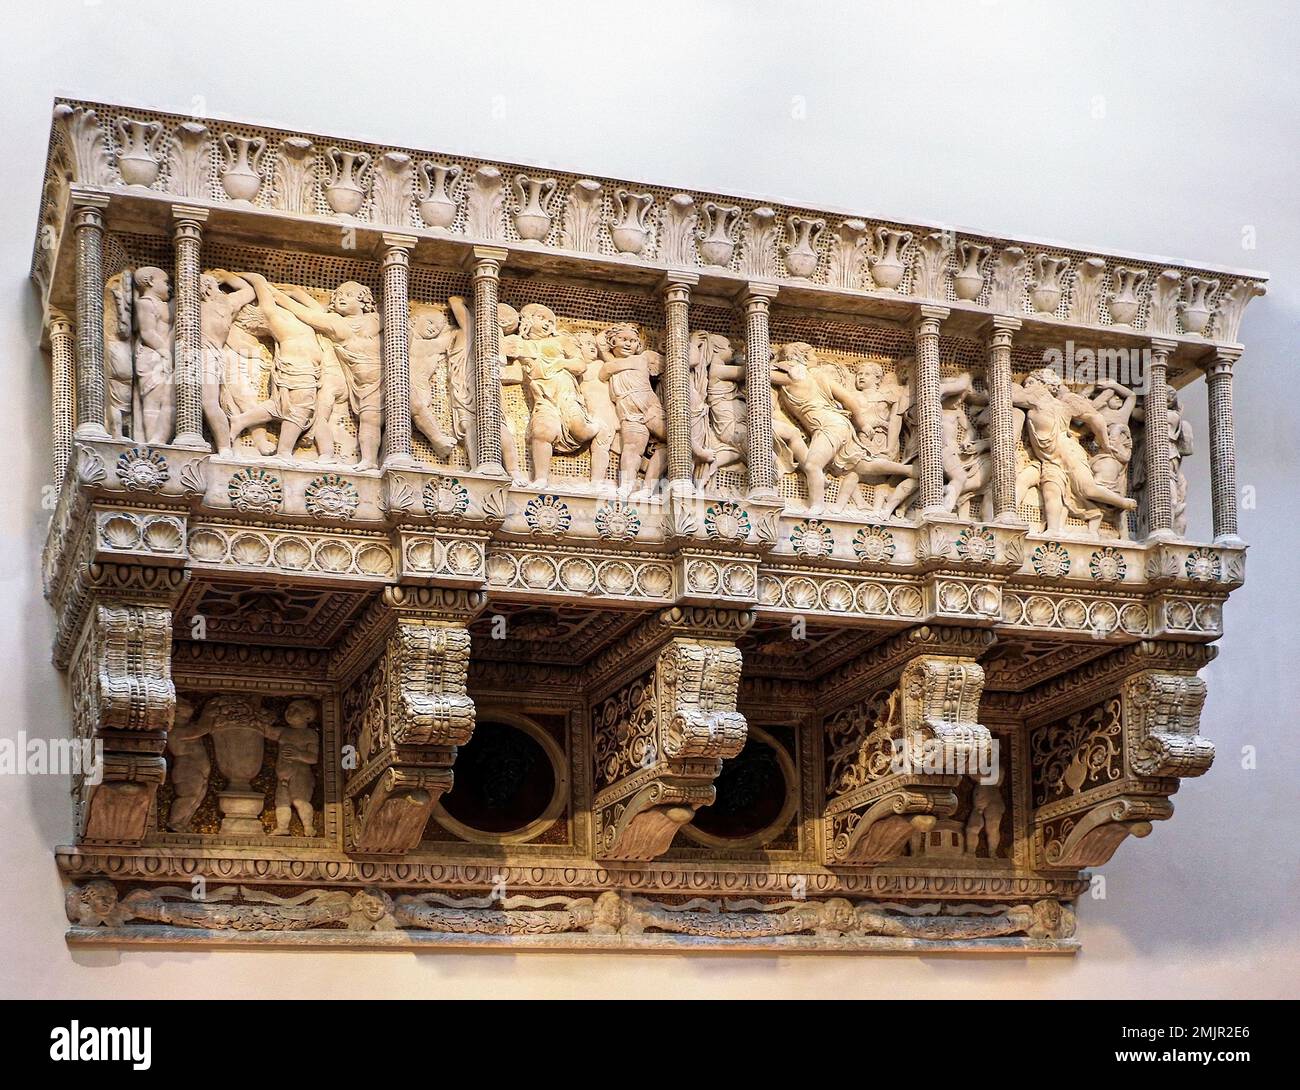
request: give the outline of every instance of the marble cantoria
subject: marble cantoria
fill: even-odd
[[[1238,538],[1232,387],[1245,306],[1266,289],[1262,275],[843,214],[109,105],[56,103],[32,268],[52,371],[53,489],[42,574],[56,621],[54,661],[71,676],[72,733],[96,758],[74,776],[75,841],[57,849],[73,942],[453,946],[1068,953],[1076,948],[1073,905],[1093,868],[1170,816],[1181,780],[1208,772],[1215,750],[1201,732],[1202,668],[1214,656],[1227,597],[1244,579],[1245,544]],[[1208,456],[1211,495],[1189,495],[1185,460]],[[1193,436],[1184,404],[1208,396],[1209,434]],[[1214,534],[1188,538],[1203,511]]]

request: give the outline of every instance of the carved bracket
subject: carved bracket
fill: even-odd
[[[352,851],[381,854],[401,854],[415,847],[440,796],[452,787],[456,749],[469,741],[475,725],[475,707],[467,691],[470,650],[469,622],[483,605],[483,595],[465,592],[395,588],[376,608],[384,635],[373,663],[352,680],[344,694],[345,768],[350,758],[354,767],[343,789],[351,817],[348,842]]]
[[[877,865],[899,856],[914,832],[927,832],[958,808],[955,790],[962,776],[989,764],[992,742],[989,730],[977,721],[985,672],[974,659],[953,655],[922,654],[923,644],[901,670],[896,684],[880,687],[831,716],[826,725],[828,758],[824,862],[828,865]]]
[[[1214,745],[1197,733],[1206,690],[1204,682],[1192,672],[1142,669],[1123,679],[1117,692],[1099,702],[1037,727],[1032,732],[1034,822],[1043,858],[1047,866],[1072,868],[1098,866],[1109,860],[1120,843],[1129,835],[1144,837],[1150,833],[1153,821],[1169,819],[1174,808],[1170,799],[1182,777],[1203,775],[1213,761]]]
[[[84,840],[137,843],[144,839],[157,788],[166,776],[165,745],[175,712],[176,695],[171,676],[172,612],[169,608],[110,600],[98,602],[90,611],[82,639],[73,657],[72,684],[76,738],[94,757],[83,763],[75,778],[78,800],[78,829]]]
[[[679,829],[715,798],[714,782],[725,759],[736,756],[746,744],[747,723],[736,707],[742,660],[733,638],[747,629],[751,614],[719,611],[674,609],[651,622],[661,632],[621,674],[618,683],[593,705],[597,792],[595,801],[597,857],[609,860],[651,860],[665,853]],[[692,616],[714,622],[712,629],[688,635]]]

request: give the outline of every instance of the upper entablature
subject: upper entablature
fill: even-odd
[[[393,231],[412,236],[414,263],[462,263],[474,244],[502,247],[512,267],[653,286],[667,269],[688,269],[700,276],[699,296],[736,296],[756,280],[780,286],[782,305],[905,323],[927,302],[951,308],[945,331],[975,333],[996,313],[1023,321],[1019,344],[1060,340],[1063,329],[1095,343],[1126,345],[1156,337],[1175,342],[1175,363],[1204,356],[1199,346],[1236,344],[1245,306],[1265,290],[1266,274],[1125,253],[1093,250],[940,225],[909,223],[851,211],[832,211],[278,129],[62,98],[56,102],[32,274],[50,307],[71,307],[71,261],[60,257],[72,186],[113,193],[109,219],[125,230],[170,233],[174,203],[206,210],[208,238],[227,236],[267,245],[324,252],[379,252]]]

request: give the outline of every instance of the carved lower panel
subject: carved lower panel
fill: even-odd
[[[66,901],[71,941],[86,944],[204,940],[217,937],[258,942],[389,946],[452,945],[474,941],[563,947],[694,948],[729,946],[741,948],[822,951],[865,949],[1020,949],[1072,952],[1075,919],[1072,907],[1052,898],[1009,904],[934,903],[913,905],[890,901],[711,899],[665,902],[608,890],[595,896],[454,896],[441,893],[391,893],[375,886],[355,890],[311,889],[289,896],[245,886],[222,886],[196,901],[191,887],[167,886],[121,890],[110,881],[98,880],[70,888]]]

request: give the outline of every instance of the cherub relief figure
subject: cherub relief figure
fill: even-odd
[[[1018,487],[1036,484],[1041,495],[1047,532],[1062,532],[1070,515],[1086,521],[1093,532],[1099,527],[1104,514],[1099,503],[1125,511],[1135,508],[1135,502],[1096,480],[1086,452],[1071,427],[1074,420],[1082,420],[1093,436],[1100,452],[1111,452],[1106,420],[1091,401],[1065,387],[1058,374],[1046,367],[1028,374],[1021,384],[1012,384],[1012,403],[1025,411],[1026,444],[1036,462],[1021,473]]]
[[[965,852],[969,855],[979,855],[980,836],[983,831],[988,858],[996,858],[1001,841],[1001,828],[1006,808],[1002,787],[1006,770],[999,764],[994,783],[976,781],[972,794],[971,810],[965,826]]]
[[[167,745],[170,756],[168,778],[175,791],[168,817],[168,828],[177,832],[188,831],[192,820],[206,794],[211,766],[211,760],[204,738],[208,732],[207,726],[196,723],[194,719],[195,708],[192,702],[184,697],[177,696],[174,725],[168,733]]]
[[[868,361],[855,370],[855,387],[862,410],[864,425],[860,433],[865,446],[873,455],[897,459],[900,451],[902,423],[910,402],[910,391],[906,385],[901,385],[896,375],[885,371],[882,365],[874,361]]]
[[[622,324],[603,331],[595,340],[603,362],[599,375],[609,384],[610,396],[617,411],[621,449],[618,479],[621,490],[635,489],[642,463],[646,459],[645,480],[647,487],[662,476],[666,459],[667,426],[663,406],[652,385],[652,377],[658,377],[662,369],[662,358],[658,353],[647,350],[636,327],[630,324]],[[648,451],[652,439],[659,444],[652,454]]]
[[[1130,424],[1137,402],[1137,393],[1115,381],[1106,380],[1099,383],[1097,391],[1090,398],[1105,421],[1109,446],[1108,450],[1099,450],[1090,457],[1090,467],[1097,482],[1121,495],[1128,492],[1128,469],[1133,453],[1134,443]],[[1120,538],[1127,540],[1130,536],[1127,514],[1122,512],[1114,512],[1114,520]]]
[[[248,281],[218,268],[200,276],[201,383],[203,411],[219,455],[230,455],[232,447],[229,418],[223,405],[222,387],[227,371],[228,342],[236,317],[242,308],[255,299],[255,293]],[[223,291],[223,285],[233,289],[229,292]]]
[[[468,463],[472,467],[477,460],[476,401],[475,377],[470,354],[471,349],[472,313],[462,297],[450,296],[447,302],[450,336],[446,349],[447,365],[447,386],[450,405],[453,436],[465,451]],[[508,327],[517,323],[518,315],[506,304],[498,304],[498,320],[503,335]],[[512,466],[516,465],[513,434],[502,434],[502,451],[509,447],[509,459],[505,466],[514,473]]]
[[[169,278],[163,270],[152,267],[141,267],[134,274],[136,340],[135,345],[135,394],[137,409],[133,419],[140,422],[140,434],[136,438],[148,444],[167,444],[173,440],[175,428],[175,404],[173,323]]]
[[[266,401],[240,413],[231,420],[232,442],[250,427],[276,420],[281,421],[276,456],[283,459],[292,458],[299,437],[312,423],[320,381],[323,350],[314,329],[280,301],[284,298],[261,274],[247,273],[243,277],[254,289],[259,309],[275,345],[270,396]]]
[[[382,317],[377,311],[373,294],[367,286],[347,280],[333,291],[329,305],[324,307],[302,288],[276,289],[277,301],[294,315],[326,338],[341,367],[351,408],[358,418],[358,436],[360,459],[353,468],[359,470],[377,468],[382,425]],[[316,440],[321,462],[333,461],[334,437],[331,414],[337,395],[323,384],[315,408],[317,435]],[[327,396],[329,401],[329,410],[321,403]]]
[[[779,363],[773,366],[772,381],[782,408],[808,437],[789,444],[805,479],[811,513],[823,510],[827,471],[841,475],[835,509],[843,508],[855,494],[862,478],[916,477],[915,468],[894,460],[874,457],[861,440],[858,428],[871,426],[860,398],[828,369],[817,369],[817,351],[803,341],[784,345]]]
[[[714,454],[713,461],[697,463],[697,483],[705,487],[712,482],[720,471],[731,469],[744,470],[746,466],[748,437],[746,400],[744,395],[745,367],[743,360],[738,360],[730,339],[722,335],[703,331],[691,333],[689,348],[693,381],[703,384],[708,444]]]
[[[968,373],[943,379],[940,384],[942,455],[945,484],[942,505],[945,510],[955,512],[965,500],[986,486],[992,473],[990,444],[975,435],[966,410],[966,403],[979,398]],[[919,434],[913,426],[902,461],[910,470],[909,476],[897,483],[877,507],[875,513],[886,518],[915,495],[919,487]],[[890,377],[894,380],[880,389],[892,395],[892,415],[887,427],[886,444],[893,444],[901,434],[903,417],[913,415],[915,406],[908,388],[900,385],[895,375]],[[882,430],[878,424],[876,434]]]
[[[591,481],[605,480],[612,436],[607,433],[603,424],[592,417],[579,394],[578,381],[588,366],[574,337],[559,331],[556,315],[542,304],[527,304],[519,314],[519,333],[503,338],[502,354],[513,363],[502,371],[503,384],[522,384],[529,409],[528,444],[533,461],[534,485],[543,486],[548,480],[551,459],[554,453],[574,453],[591,443]]]
[[[434,412],[433,389],[435,377],[440,371],[445,375],[452,343],[460,330],[452,328],[445,313],[436,309],[412,315],[410,323],[409,348],[410,386],[410,410],[413,424],[429,442],[437,457],[445,458],[457,447],[457,440],[446,436]],[[450,396],[450,381],[447,389]]]
[[[945,477],[944,509],[955,514],[966,500],[981,492],[985,493],[985,510],[982,517],[988,519],[992,500],[987,491],[992,479],[992,453],[989,439],[979,437],[967,413],[966,403],[987,399],[981,395],[977,398],[970,374],[964,374],[941,384],[942,407],[943,461]]]
[[[612,394],[609,382],[602,377],[604,362],[601,352],[598,335],[588,330],[578,330],[573,335],[586,366],[579,385],[579,391],[589,413],[612,436],[610,452],[620,452],[622,444],[618,412]]]
[[[312,799],[315,789],[315,769],[320,757],[320,739],[317,727],[319,708],[315,701],[307,699],[295,699],[286,706],[283,713],[285,725],[273,725],[268,732],[268,737],[277,743],[275,808],[276,812],[276,827],[271,835],[290,835],[291,816],[296,810],[306,836],[315,835],[315,813]]]
[[[267,367],[262,352],[263,341],[272,341],[271,334],[260,308],[249,303],[238,311],[226,338],[225,367],[220,388],[220,406],[229,421],[260,404],[260,392]],[[262,424],[248,429],[255,448],[263,457],[275,454],[276,444]]]
[[[118,439],[126,438],[128,424],[134,431],[140,427],[138,421],[131,421],[135,367],[134,358],[133,286],[131,272],[127,270],[109,279],[105,286],[105,359],[107,375],[107,397],[110,435]]]
[[[1168,390],[1168,416],[1169,428],[1172,510],[1172,530],[1178,537],[1185,537],[1187,530],[1187,505],[1188,483],[1181,467],[1183,458],[1194,453],[1192,428],[1182,413],[1177,391],[1170,386]]]

